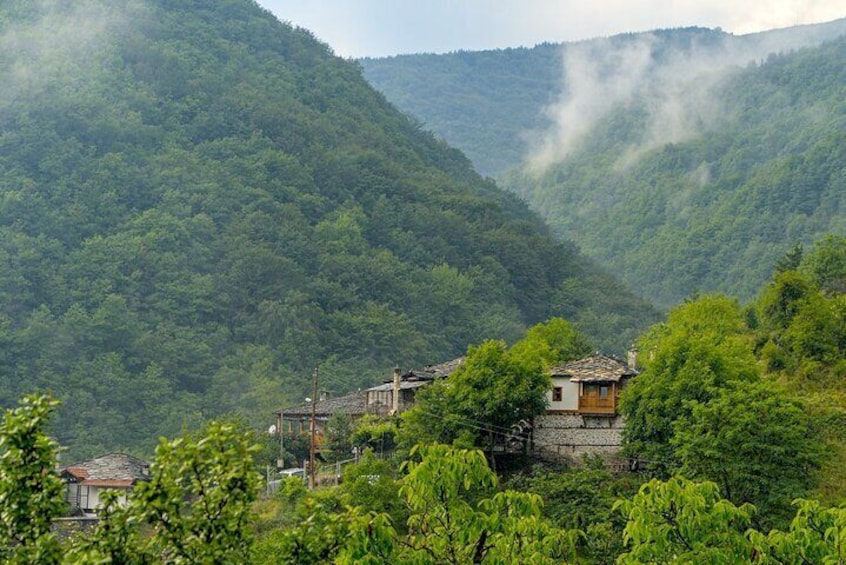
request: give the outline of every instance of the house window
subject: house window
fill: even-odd
[[[556,402],[560,402],[562,399],[562,387],[553,387],[552,392],[552,401]]]
[[[85,485],[84,487],[80,487],[79,508],[85,509],[89,509],[89,499],[90,493],[89,491],[90,487]]]
[[[599,396],[602,398],[607,398],[609,395],[609,387],[607,386],[600,386],[599,389]]]

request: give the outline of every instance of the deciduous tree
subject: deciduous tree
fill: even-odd
[[[706,403],[717,395],[721,388],[734,381],[754,381],[760,378],[741,309],[735,301],[722,296],[704,296],[696,300],[682,305],[670,312],[667,323],[652,327],[640,343],[644,368],[623,392],[621,408],[627,419],[624,450],[630,456],[647,460],[650,469],[667,478],[678,465],[672,440],[675,433],[674,422],[689,414],[693,406]]]
[[[339,561],[344,564],[363,563],[374,565],[498,563],[520,563],[545,564],[560,563],[574,554],[574,541],[578,533],[556,529],[542,517],[540,496],[508,490],[496,492],[497,479],[480,451],[459,449],[443,445],[421,446],[414,448],[400,492],[410,511],[407,535],[399,535],[384,515],[371,514],[354,521],[349,544],[341,554]]]
[[[510,351],[513,355],[538,363],[545,369],[582,357],[591,353],[593,348],[588,339],[571,324],[562,318],[551,318],[545,322],[535,325],[527,331],[525,337],[511,346]]]
[[[510,353],[503,341],[487,341],[476,347],[470,347],[464,363],[448,378],[435,383],[420,392],[414,407],[403,415],[403,425],[399,430],[407,446],[419,440],[451,443],[457,440],[483,447],[506,434],[513,424],[522,419],[530,419],[544,410],[546,405],[546,393],[550,385],[550,379],[537,362]]]
[[[753,562],[760,565],[781,565],[787,563],[818,564],[831,565],[843,563],[846,553],[846,507],[825,507],[817,501],[800,499],[795,502],[797,511],[787,531],[772,530],[767,534],[756,531],[749,531],[749,538],[755,550]]]
[[[617,559],[620,565],[705,563],[730,565],[749,561],[752,547],[745,535],[755,511],[752,505],[737,506],[721,498],[718,486],[712,482],[696,483],[680,478],[672,478],[665,482],[655,479],[643,485],[631,500],[623,500],[616,504],[627,520],[623,536],[628,550]]]
[[[722,496],[736,504],[751,503],[758,507],[760,523],[766,526],[786,524],[793,513],[791,504],[794,499],[805,495],[816,482],[816,474],[823,460],[823,447],[818,434],[810,424],[809,418],[798,402],[789,400],[774,384],[761,382],[733,382],[707,403],[693,406],[690,413],[676,421],[673,442],[680,465],[679,472],[690,479],[713,481],[719,485]]]
[[[25,565],[35,563],[47,565],[59,563],[61,556],[60,546],[52,531],[52,520],[60,514],[63,508],[62,495],[62,483],[55,471],[58,445],[46,433],[47,421],[59,402],[47,396],[32,395],[24,397],[18,406],[5,412],[0,430],[0,557],[4,563]]]
[[[211,423],[199,438],[184,437],[171,441],[162,440],[156,450],[156,458],[151,467],[151,481],[138,484],[132,502],[133,510],[154,528],[150,543],[156,552],[166,556],[170,563],[179,564],[212,563],[216,564],[249,562],[251,536],[249,526],[250,507],[256,496],[260,478],[254,467],[252,456],[255,449],[244,435],[239,433],[233,424]]]

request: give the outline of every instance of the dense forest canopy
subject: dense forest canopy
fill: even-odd
[[[392,107],[363,80],[358,64],[338,58],[307,31],[281,23],[250,0],[173,2],[137,0],[118,3],[88,0],[70,3],[15,1],[0,5],[0,333],[0,404],[10,405],[27,390],[50,389],[63,402],[56,419],[55,433],[74,458],[115,450],[148,451],[158,435],[170,435],[214,415],[235,411],[257,424],[266,423],[272,410],[304,398],[314,365],[321,363],[322,386],[338,394],[374,381],[397,364],[408,367],[446,360],[489,337],[513,342],[528,326],[555,314],[567,318],[607,350],[620,351],[657,313],[578,253],[572,244],[554,242],[536,214],[474,172],[468,160]]]
[[[387,58],[364,58],[360,62],[366,79],[400,109],[416,117],[429,129],[463,151],[481,173],[493,176],[519,164],[525,155],[525,132],[546,126],[546,120],[542,109],[554,102],[561,88],[563,75],[560,59],[561,44],[545,43],[531,48],[517,48],[476,52],[464,51],[441,55],[429,54],[403,55]]]
[[[673,308],[666,322],[652,325],[639,342],[644,358],[639,373],[622,392],[627,421],[625,447],[638,472],[608,472],[601,457],[586,458],[578,468],[517,456],[503,475],[496,472],[495,451],[466,448],[509,420],[545,409],[537,400],[550,385],[542,367],[581,355],[590,346],[565,320],[553,319],[533,327],[509,349],[494,340],[470,349],[461,369],[420,391],[413,408],[398,415],[349,422],[345,433],[328,441],[331,474],[317,473],[336,484],[307,488],[302,478],[289,476],[257,500],[267,455],[278,447],[256,444],[260,436],[237,421],[212,422],[201,431],[160,442],[146,475],[121,503],[116,491],[104,493],[96,525],[83,533],[53,521],[67,510],[62,481],[56,468],[59,445],[46,431],[57,401],[45,395],[28,395],[0,417],[0,556],[12,563],[52,564],[198,562],[370,565],[457,563],[556,564],[835,563],[842,555],[846,524],[844,497],[846,326],[846,237],[826,236],[806,253],[798,246],[783,257],[758,299],[745,306],[726,296],[705,295]],[[363,454],[357,461],[346,460],[353,445]],[[387,436],[401,440],[383,454]],[[379,458],[372,447],[381,434]]]
[[[828,23],[740,36],[697,27],[627,34],[581,42],[524,49],[409,56],[362,60],[365,76],[392,101],[471,156],[485,173],[498,175],[502,186],[515,192],[546,219],[556,236],[576,242],[582,250],[660,306],[670,307],[695,291],[722,291],[748,301],[767,277],[776,260],[798,241],[807,245],[827,233],[846,234],[842,143],[844,83],[843,68],[845,19]]]
[[[587,254],[607,265],[614,265],[625,280],[662,305],[674,304],[695,291],[720,291],[748,300],[767,277],[778,258],[799,241],[807,245],[829,233],[846,234],[846,157],[844,140],[846,76],[841,62],[846,54],[846,37],[819,47],[767,58],[764,62],[723,76],[701,94],[695,81],[688,84],[683,96],[694,102],[708,97],[720,106],[709,116],[700,115],[701,126],[668,143],[649,143],[643,133],[655,130],[655,98],[648,92],[639,92],[628,105],[621,104],[608,114],[574,151],[540,175],[527,171],[513,174],[504,184],[519,193],[545,214],[554,231],[563,237],[573,237]]]
[[[0,406],[0,559],[14,563],[321,563],[394,565],[408,563],[829,563],[841,558],[846,537],[846,239],[843,232],[843,58],[846,40],[761,61],[709,83],[710,92],[734,92],[723,118],[698,135],[647,148],[618,169],[621,149],[648,129],[649,97],[608,108],[590,150],[578,148],[540,176],[514,174],[511,179],[556,182],[578,174],[625,197],[648,185],[672,195],[689,232],[662,233],[667,240],[725,241],[716,220],[729,215],[738,227],[757,225],[765,282],[747,282],[754,300],[694,292],[656,324],[658,313],[566,243],[556,243],[535,213],[474,171],[466,158],[398,111],[366,84],[356,63],[339,59],[307,32],[281,23],[249,0],[31,2],[16,0],[0,4]],[[638,472],[609,473],[601,457],[586,457],[581,468],[531,464],[532,450],[498,460],[492,439],[545,411],[549,367],[588,354],[595,346],[617,352],[637,338],[640,369],[623,391],[624,456]],[[303,398],[313,366],[320,364],[323,387],[342,392],[376,380],[388,367],[429,363],[467,352],[461,368],[420,392],[415,406],[397,416],[329,421],[324,452],[338,485],[310,490],[295,476],[255,500],[281,439],[256,430],[274,408]],[[160,441],[145,477],[124,500],[107,492],[97,526],[60,540],[54,519],[67,511],[59,462],[118,449],[148,454],[157,434],[182,437]],[[770,259],[762,250],[784,226],[751,218],[762,209],[772,215],[794,208],[805,215],[785,225],[795,241]],[[636,239],[611,198],[600,202],[607,236]],[[656,197],[647,191],[637,202],[644,217],[657,224]],[[669,254],[673,246],[652,243],[650,260]],[[689,282],[683,267],[659,280]],[[713,213],[703,229],[694,203]],[[350,451],[362,458],[340,469]],[[760,264],[746,257],[752,279]],[[757,189],[739,198],[736,187]]]
[[[679,57],[688,59],[683,68],[674,68],[676,75],[689,76],[691,72],[701,68],[720,69],[765,59],[769,53],[785,52],[822,43],[846,34],[846,18],[828,23],[792,27],[745,35],[735,35],[716,29],[694,27],[625,34],[570,43],[541,43],[534,46],[478,51],[459,51],[443,54],[410,54],[379,58],[364,58],[359,61],[366,79],[400,109],[422,121],[429,129],[466,154],[482,174],[496,176],[521,164],[529,153],[533,144],[555,121],[554,106],[569,96],[573,83],[590,74],[599,65],[571,66],[568,54],[588,50],[606,51],[607,47],[648,43],[654,50],[658,68]],[[603,100],[613,99],[620,87],[605,76],[602,92],[592,101],[601,105]],[[638,68],[638,61],[628,59],[628,69]]]

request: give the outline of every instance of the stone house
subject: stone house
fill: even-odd
[[[548,407],[545,413],[534,420],[533,439],[535,448],[540,455],[555,455],[568,457],[578,464],[584,454],[597,454],[610,459],[619,452],[622,442],[623,418],[618,411],[619,394],[629,379],[637,374],[635,356],[631,353],[628,364],[611,356],[597,355],[573,361],[550,369],[552,385],[547,397]]]
[[[377,413],[383,415],[390,415],[400,413],[413,405],[416,392],[421,388],[437,380],[448,376],[463,363],[464,358],[460,357],[443,363],[425,366],[421,369],[413,369],[403,374],[396,367],[392,380],[365,390],[365,402],[369,413]]]
[[[323,443],[326,424],[333,415],[340,414],[356,419],[368,414],[387,416],[402,412],[412,405],[416,391],[438,379],[448,377],[465,359],[461,357],[439,364],[428,365],[420,369],[413,369],[403,374],[399,368],[395,369],[392,378],[380,384],[364,390],[333,398],[324,395],[312,405],[310,401],[275,412],[276,420],[276,430],[281,430],[284,435],[309,434],[313,407],[315,428],[315,442],[317,450],[321,449]]]
[[[71,514],[96,515],[98,509],[101,505],[102,494],[106,491],[117,491],[119,504],[126,505],[129,492],[138,482],[150,480],[150,464],[140,459],[123,453],[113,453],[60,468],[60,475],[65,484],[65,498]]]
[[[325,395],[321,396],[313,405],[311,401],[288,407],[275,412],[277,434],[280,430],[283,434],[289,436],[310,434],[312,413],[314,413],[315,431],[315,442],[318,449],[322,446],[326,424],[333,415],[340,414],[356,419],[368,413],[365,404],[365,395],[359,391],[342,396],[331,398]]]

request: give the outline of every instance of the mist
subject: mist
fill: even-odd
[[[0,9],[0,55],[0,72],[0,109],[9,110],[19,100],[33,98],[57,89],[79,88],[86,80],[99,59],[106,56],[109,39],[125,28],[128,22],[125,3],[62,2],[47,0],[36,0],[22,5]],[[17,17],[2,19],[4,9],[15,12]],[[7,24],[11,19],[16,25]]]
[[[526,161],[529,170],[538,175],[579,150],[595,127],[614,110],[635,108],[645,113],[645,125],[638,139],[630,140],[614,167],[623,171],[645,152],[669,143],[683,142],[716,125],[727,118],[719,87],[733,73],[746,66],[761,64],[771,53],[781,53],[819,44],[846,31],[846,19],[833,24],[811,25],[742,36],[700,28],[624,35],[564,45],[562,49],[563,82],[558,99],[544,110],[550,125],[546,130],[527,133],[529,151]]]

